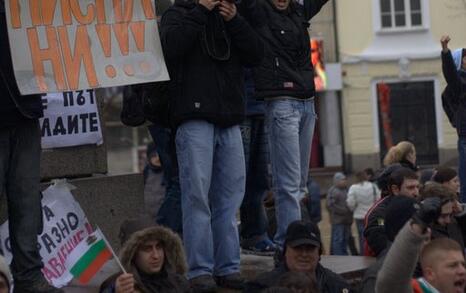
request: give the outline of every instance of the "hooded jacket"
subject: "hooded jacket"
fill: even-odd
[[[8,36],[6,18],[4,7],[4,1],[0,0],[0,85],[0,128],[10,126],[27,119],[35,119],[43,116],[42,104],[40,95],[32,95],[22,96],[19,91],[15,79],[11,57]]]
[[[175,127],[186,121],[195,119],[204,120],[221,127],[229,127],[240,123],[244,119],[245,113],[244,86],[244,77],[243,66],[254,66],[260,64],[263,57],[264,47],[263,43],[243,17],[238,14],[229,21],[225,21],[215,8],[212,12],[191,0],[176,0],[173,6],[164,13],[161,24],[161,41],[165,59],[171,79],[170,86],[170,108],[171,122]]]
[[[120,260],[126,271],[134,276],[135,282],[135,287],[138,292],[145,293],[179,293],[190,292],[189,283],[183,275],[187,272],[187,266],[183,248],[180,238],[175,233],[168,229],[160,226],[156,226],[133,233],[125,243],[120,252]],[[165,257],[163,266],[161,272],[155,275],[146,275],[138,270],[133,261],[139,246],[150,240],[157,240],[163,243]],[[111,293],[115,292],[115,282],[119,274],[108,279],[101,287],[100,293]]]
[[[255,29],[266,44],[265,57],[261,65],[253,69],[254,74],[256,97],[261,99],[274,98],[282,96],[289,96],[300,99],[309,99],[315,96],[314,71],[311,61],[310,39],[308,29],[310,19],[317,14],[328,0],[304,0],[303,6],[294,1],[290,1],[289,7],[284,11],[280,11],[275,8],[271,0],[257,0],[258,6],[266,23]]]
[[[466,71],[461,69],[462,55],[463,49],[455,50],[455,59],[450,51],[446,52],[442,52],[442,68],[443,74],[447,83],[447,86],[443,94],[442,100],[447,99],[449,104],[454,105],[453,110],[454,112],[452,124],[456,129],[459,137],[466,137]]]

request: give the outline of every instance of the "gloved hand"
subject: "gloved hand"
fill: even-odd
[[[441,215],[441,211],[442,201],[439,197],[431,197],[424,200],[416,206],[416,210],[417,209],[412,219],[414,223],[420,225],[423,229],[424,232],[429,225],[433,223]]]

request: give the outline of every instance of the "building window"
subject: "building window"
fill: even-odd
[[[438,164],[439,148],[438,150],[437,130],[435,110],[435,93],[433,81],[421,81],[417,82],[377,83],[379,135],[381,150],[381,161],[390,147],[404,140],[410,141],[416,146],[417,160],[417,165],[433,165]]]
[[[418,28],[423,26],[422,7],[421,0],[380,0],[380,13],[381,29],[386,30],[404,28]]]

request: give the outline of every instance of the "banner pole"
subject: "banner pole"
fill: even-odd
[[[121,263],[118,257],[114,251],[112,247],[108,241],[107,240],[104,234],[100,229],[97,225],[97,230],[99,231],[102,236],[105,243],[110,250],[115,260],[125,275],[127,272]]]

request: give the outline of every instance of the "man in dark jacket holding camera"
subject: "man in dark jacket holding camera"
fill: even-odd
[[[176,141],[182,198],[183,236],[189,268],[188,277],[194,292],[213,292],[216,287],[215,280],[219,286],[241,289],[243,282],[239,274],[239,242],[235,215],[243,198],[245,186],[245,163],[239,124],[244,118],[245,112],[243,66],[252,66],[260,64],[263,56],[263,43],[243,17],[237,14],[236,4],[228,1],[208,0],[179,0],[163,15],[161,26],[162,44],[164,55],[171,78],[170,89],[171,100],[170,107],[171,120],[176,128]]]
[[[43,276],[41,270],[43,265],[38,248],[37,237],[42,228],[42,220],[40,186],[40,171],[41,137],[38,120],[42,115],[41,95],[21,96],[16,84],[14,76],[9,46],[4,1],[0,0],[0,67],[0,195],[6,192],[8,207],[10,240],[13,257],[11,267],[14,280],[14,291],[23,293],[32,292],[36,293],[45,292],[64,292],[50,286]]]
[[[303,4],[289,0],[258,0],[258,9],[261,13],[265,23],[256,29],[266,45],[265,55],[263,63],[254,69],[254,76],[256,97],[266,101],[266,124],[268,128],[274,192],[276,197],[276,205],[277,230],[274,240],[278,245],[282,247],[287,226],[293,221],[301,218],[299,199],[304,195],[306,187],[311,149],[311,143],[313,135],[316,117],[314,105],[315,88],[314,81],[314,72],[310,57],[310,39],[308,31],[309,20],[320,11],[322,7],[328,0],[304,0]]]

